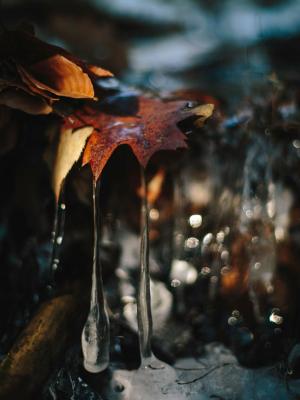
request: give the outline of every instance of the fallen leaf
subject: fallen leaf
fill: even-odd
[[[12,88],[0,91],[0,104],[8,107],[13,109],[17,109],[29,114],[36,114],[34,115],[43,114],[48,114],[52,112],[52,108],[43,98],[39,97],[29,94],[24,91],[20,89]]]
[[[216,105],[214,106],[219,108],[220,104],[219,100],[212,96],[198,89],[194,89],[188,88],[190,89],[181,89],[167,93],[165,94],[165,98],[169,99],[173,99],[182,100],[189,99],[190,102],[195,102],[198,104],[204,103],[205,104],[210,103]]]
[[[58,200],[62,184],[75,162],[78,160],[81,154],[86,143],[87,138],[91,135],[93,131],[93,127],[88,126],[74,131],[71,129],[62,129],[60,133],[60,137],[54,165],[53,178],[53,188],[57,202]]]
[[[56,54],[27,68],[19,67],[19,71],[23,81],[25,83],[31,88],[35,88],[60,96],[76,98],[94,98],[94,90],[93,85],[88,75],[83,72],[82,68],[61,55]]]
[[[87,64],[78,59],[59,47],[48,44],[36,38],[32,33],[21,30],[5,31],[0,37],[0,91],[21,89],[31,95],[42,98],[52,110],[52,105],[54,101],[58,100],[62,97],[87,99],[94,99],[95,95],[92,80],[101,77],[111,77],[112,73],[97,66]],[[23,92],[15,91],[15,100],[20,93],[20,101],[15,101],[20,107],[20,109],[26,112],[26,107],[23,103]]]
[[[101,174],[104,167],[114,151],[118,146],[125,144],[129,145],[142,166],[145,167],[153,154],[161,150],[173,150],[187,147],[185,135],[181,132],[177,125],[178,122],[194,114],[203,121],[208,117],[208,109],[201,109],[196,110],[197,114],[194,113],[194,109],[186,109],[187,101],[173,101],[165,102],[159,99],[139,97],[139,109],[137,115],[133,116],[115,116],[103,113],[90,107],[79,110],[67,120],[65,122],[65,127],[72,128],[76,128],[88,125],[95,128],[93,133],[89,139],[83,155],[83,165],[90,163],[94,177],[97,180]],[[213,107],[209,107],[212,113]]]
[[[94,75],[94,77],[98,78],[102,78],[111,77],[114,75],[111,72],[98,66],[89,64],[87,65],[86,66],[87,70],[90,76]]]

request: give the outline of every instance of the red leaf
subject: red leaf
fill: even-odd
[[[165,102],[159,99],[139,97],[139,110],[137,116],[114,116],[102,113],[91,108],[87,108],[79,111],[68,120],[65,124],[65,129],[70,128],[75,129],[84,126],[92,126],[96,129],[90,137],[84,152],[83,161],[83,165],[90,163],[94,177],[97,180],[101,174],[104,167],[114,150],[119,146],[125,144],[129,145],[142,166],[145,167],[153,154],[161,150],[173,150],[187,147],[185,135],[177,128],[177,123],[187,117],[193,114],[193,110],[185,110],[186,101],[175,101]]]

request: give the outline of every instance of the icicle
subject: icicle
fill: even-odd
[[[84,359],[84,366],[87,371],[93,373],[97,373],[107,369],[109,362],[109,347],[110,343],[109,330],[109,320],[106,308],[102,278],[102,273],[99,252],[100,245],[99,234],[99,193],[100,183],[93,182],[93,212],[94,234],[93,265],[90,310],[84,327],[82,332],[82,336],[81,340]]]
[[[51,285],[54,285],[55,279],[54,280],[55,273],[59,266],[60,258],[60,252],[63,239],[65,222],[66,205],[64,199],[64,182],[61,187],[60,195],[56,204],[55,216],[54,221],[54,225],[52,233],[52,243],[51,268],[50,272],[51,276]]]
[[[150,364],[153,357],[151,349],[152,326],[151,303],[150,283],[149,260],[149,221],[147,197],[147,189],[145,173],[144,169],[141,168],[142,199],[141,216],[141,236],[140,259],[141,267],[137,302],[137,313],[139,336],[139,341],[141,361],[142,367]]]
[[[141,236],[140,259],[141,266],[138,295],[137,298],[137,312],[141,365],[137,370],[128,371],[123,369],[112,371],[112,377],[110,381],[110,386],[105,389],[105,398],[115,398],[116,388],[122,387],[122,393],[119,398],[134,400],[146,399],[144,400],[161,399],[183,400],[187,398],[182,387],[177,382],[178,375],[176,370],[172,367],[156,358],[153,354],[151,348],[152,324],[150,283],[149,264],[149,226],[146,179],[144,169],[141,168],[142,197],[141,218]]]

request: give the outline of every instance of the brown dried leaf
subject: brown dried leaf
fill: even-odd
[[[58,54],[34,64],[26,69],[22,68],[23,73],[27,79],[26,83],[30,82],[30,86],[36,87],[41,90],[50,92],[58,96],[62,96],[76,98],[94,98],[94,91],[92,83],[88,75],[82,71],[82,68],[62,56]]]
[[[41,41],[29,32],[21,31],[5,31],[0,37],[0,74],[1,90],[13,87],[20,87],[25,86],[25,91],[29,91],[30,94],[41,96],[51,106],[53,100],[58,99],[60,96],[74,98],[94,98],[94,91],[92,79],[100,77],[109,77],[113,75],[110,72],[98,67],[86,64],[59,47],[50,45]]]
[[[113,75],[111,72],[98,66],[94,65],[87,65],[87,69],[90,75],[92,74],[96,76],[95,77],[99,78],[108,77],[112,77]]]
[[[58,200],[62,184],[75,162],[78,160],[81,154],[86,143],[87,138],[92,134],[93,128],[88,126],[83,128],[72,131],[72,129],[62,129],[60,134],[60,138],[57,151],[56,158],[54,165],[53,178],[53,188],[57,202]]]
[[[0,104],[9,107],[13,109],[17,109],[25,112],[25,113],[38,115],[39,114],[48,114],[52,112],[52,108],[43,98],[29,94],[22,90],[17,88],[10,88],[0,92]]]

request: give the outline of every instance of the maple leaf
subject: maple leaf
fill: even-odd
[[[166,94],[166,98],[168,99],[172,99],[183,100],[187,99],[191,102],[195,102],[199,104],[212,104],[219,108],[220,105],[219,100],[210,95],[209,95],[202,91],[198,89],[194,89],[188,88],[190,89],[180,89]]]
[[[0,37],[0,91],[3,95],[0,99],[0,104],[4,104],[28,112],[39,114],[45,114],[51,112],[53,103],[63,97],[86,99],[84,98],[93,99],[95,95],[92,80],[101,77],[109,77],[113,75],[110,72],[99,67],[87,64],[78,59],[59,47],[48,44],[36,38],[33,34],[23,31],[17,30],[15,31],[5,31]],[[32,108],[24,105],[26,99],[30,94],[34,99],[29,98],[34,105]],[[35,106],[40,99],[39,107]]]
[[[85,125],[94,127],[93,133],[90,137],[86,146],[83,157],[83,165],[90,163],[95,180],[97,180],[111,155],[117,147],[124,144],[129,145],[141,165],[145,168],[153,154],[161,150],[173,150],[187,147],[185,135],[181,132],[177,125],[178,122],[192,115],[196,115],[200,119],[206,119],[209,115],[208,108],[212,114],[213,106],[204,108],[200,106],[193,109],[186,109],[187,101],[171,101],[165,102],[159,99],[139,97],[139,109],[137,115],[133,116],[114,116],[100,112],[92,108],[87,108],[77,111],[70,119],[65,122],[65,127],[76,129]]]

